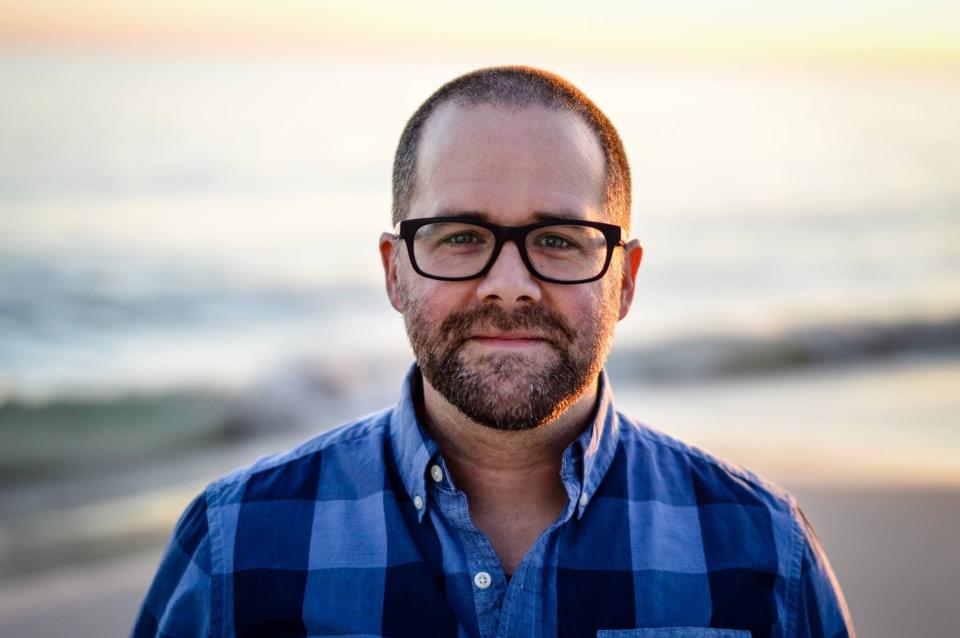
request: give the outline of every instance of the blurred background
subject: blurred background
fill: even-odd
[[[960,105],[960,4],[938,0],[763,2],[450,2],[142,0],[0,1],[0,636],[125,636],[178,514],[205,483],[233,468],[393,402],[411,357],[401,323],[383,294],[376,238],[388,226],[392,152],[407,117],[441,83],[476,67],[508,63],[537,65],[569,78],[603,107],[624,138],[634,175],[633,232],[647,247],[634,310],[620,325],[609,367],[619,408],[650,425],[750,468],[797,493],[829,553],[862,637],[947,636],[960,626],[955,587],[960,574]]]

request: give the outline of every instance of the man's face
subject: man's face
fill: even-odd
[[[595,283],[571,285],[553,284],[535,279],[524,266],[515,243],[506,243],[492,268],[482,278],[458,282],[440,281],[421,277],[412,270],[406,248],[386,238],[380,241],[391,302],[402,312],[410,341],[425,378],[443,397],[471,419],[486,426],[508,430],[533,428],[551,420],[579,398],[594,382],[609,349],[615,322],[624,315],[632,297],[632,280],[640,254],[630,269],[618,249],[607,275]],[[514,226],[540,221],[544,216],[608,222],[601,209],[605,175],[605,160],[598,139],[577,115],[536,107],[510,110],[489,105],[464,107],[447,104],[432,114],[420,143],[416,186],[408,218],[471,214],[493,223]]]

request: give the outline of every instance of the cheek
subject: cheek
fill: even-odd
[[[619,265],[614,263],[610,266],[617,265],[618,269],[608,273],[599,283],[602,284],[598,294],[597,305],[600,311],[603,316],[613,316],[615,321],[619,314],[620,304],[620,299],[622,288],[622,281],[620,277],[612,274],[620,272]]]
[[[577,295],[567,298],[563,304],[554,306],[562,312],[574,323],[577,330],[583,332],[589,332],[596,331],[600,325],[608,321],[611,314],[616,312],[618,306],[616,302],[619,292],[612,283],[608,285],[605,279],[597,284],[602,284],[579,290]]]
[[[464,283],[446,282],[424,278],[411,271],[405,272],[400,271],[398,275],[398,291],[402,312],[408,316],[414,315],[420,320],[437,325],[453,312],[467,307],[469,300],[469,292],[465,290],[468,286]]]

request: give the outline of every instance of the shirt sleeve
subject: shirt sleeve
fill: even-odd
[[[185,510],[178,522],[151,586],[141,607],[130,638],[202,637],[210,636],[211,588],[211,560],[206,497],[201,493]]]
[[[813,527],[802,511],[799,511],[804,543],[801,565],[798,599],[798,616],[795,637],[800,638],[855,638],[855,633],[846,602],[841,589]]]

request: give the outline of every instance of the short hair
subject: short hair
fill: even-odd
[[[626,229],[630,227],[631,185],[629,166],[621,140],[615,128],[603,112],[581,91],[565,79],[540,69],[526,66],[500,66],[480,69],[461,76],[445,84],[426,100],[408,121],[401,135],[394,159],[392,183],[392,220],[395,225],[405,218],[413,198],[417,173],[417,156],[424,127],[432,114],[442,105],[449,102],[469,106],[487,104],[509,108],[541,106],[560,111],[579,114],[597,137],[605,157],[605,184],[602,204],[610,217]]]

